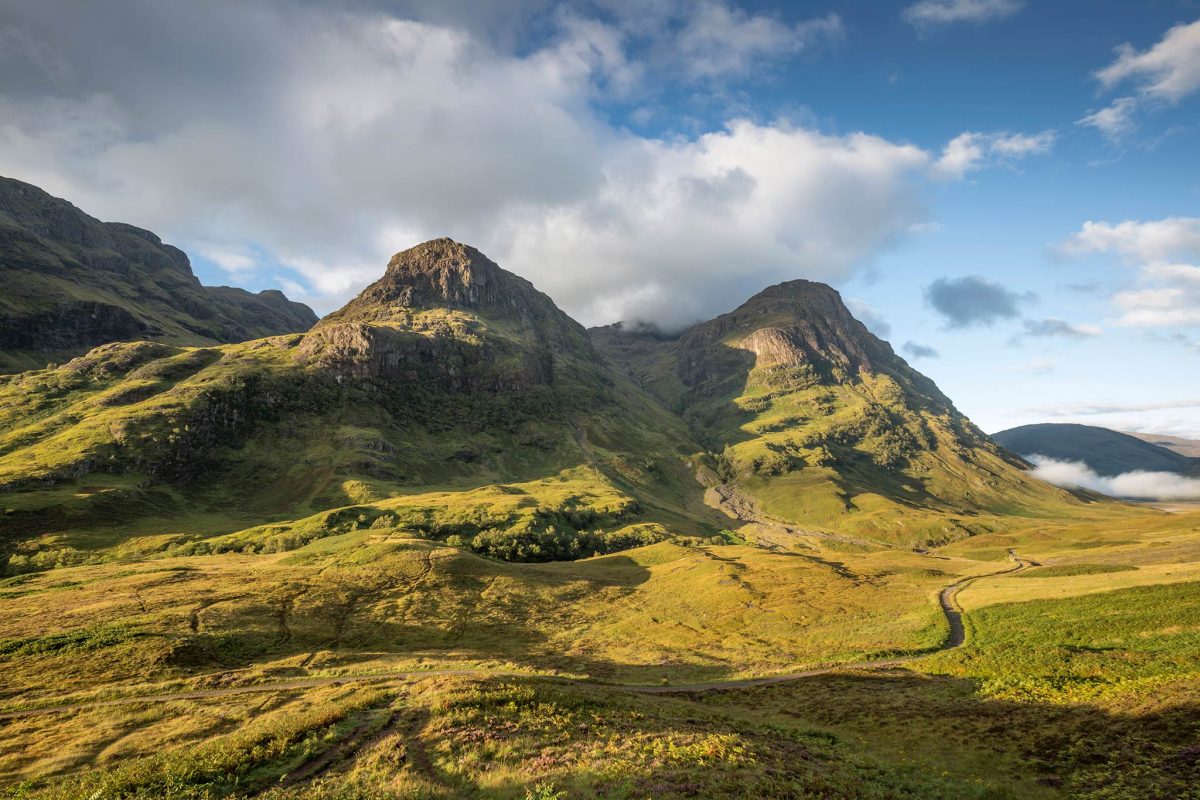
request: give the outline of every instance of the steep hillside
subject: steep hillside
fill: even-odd
[[[720,492],[730,502],[757,507],[764,515],[783,522],[853,532],[873,539],[915,546],[948,541],[993,525],[990,515],[1058,515],[1081,512],[1081,499],[1026,476],[1024,462],[996,446],[952,405],[931,380],[917,372],[855,319],[831,287],[807,281],[792,281],[768,288],[728,314],[694,326],[672,340],[648,331],[626,332],[614,326],[593,331],[593,340],[616,362],[626,364],[629,376],[683,416],[708,449],[719,454]]]
[[[289,301],[280,291],[249,292],[231,287],[203,287],[192,273],[187,256],[148,231],[118,223],[103,223],[35,187],[12,179],[0,178],[0,278],[5,288],[0,297],[0,372],[43,367],[48,361],[64,361],[106,342],[150,339],[176,345],[203,345],[239,341],[308,329],[317,319],[307,306]]]
[[[1082,462],[1095,472],[1104,476],[1113,476],[1133,471],[1166,472],[1181,474],[1200,474],[1200,461],[1172,451],[1134,436],[1100,427],[1061,423],[1048,423],[1022,426],[994,434],[992,438],[1012,451],[1026,456],[1040,455],[1055,459]]]
[[[56,369],[24,373],[0,382],[0,486],[6,490],[0,528],[11,531],[9,562],[26,567],[91,558],[87,551],[96,541],[149,551],[167,550],[248,529],[247,535],[212,546],[245,551],[284,548],[369,525],[396,525],[517,561],[567,558],[666,538],[669,532],[713,536],[728,523],[704,505],[689,463],[700,451],[683,422],[614,372],[593,349],[584,330],[528,284],[464,245],[438,239],[396,255],[383,278],[309,332],[217,347],[181,348],[150,342],[105,345]],[[165,530],[180,532],[172,537],[125,541]]]

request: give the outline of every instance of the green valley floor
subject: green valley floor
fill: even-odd
[[[336,533],[284,552],[164,552],[16,575],[0,581],[0,780],[12,798],[453,798],[457,797],[1200,798],[1200,513],[1115,516],[1112,523],[1025,523],[921,553],[758,522],[744,526],[727,542],[675,540],[573,562],[506,563],[381,526]],[[961,611],[962,637],[951,628]]]

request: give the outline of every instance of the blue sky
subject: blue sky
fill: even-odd
[[[104,4],[0,0],[0,173],[33,182],[102,218],[141,224],[188,251],[203,282],[281,289],[326,313],[381,274],[389,253],[439,234],[466,240],[532,281],[587,325],[639,317],[675,327],[726,310],[768,284],[800,276],[837,285],[857,312],[988,431],[1034,421],[1072,421],[1200,436],[1200,3],[977,0],[800,3],[419,0],[341,4],[278,0],[257,4],[119,0]]]

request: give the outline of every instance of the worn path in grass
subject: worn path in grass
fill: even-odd
[[[965,641],[965,631],[956,597],[960,589],[977,580],[1011,574],[1026,568],[1028,564],[1010,550],[1009,555],[1015,566],[996,572],[961,579],[941,589],[939,603],[949,625],[949,635],[943,644],[929,652],[887,659],[826,665],[802,671],[764,677],[700,683],[656,686],[606,683],[593,680],[527,672],[505,671],[477,668],[398,671],[372,674],[309,678],[224,688],[184,691],[69,703],[0,712],[0,720],[140,703],[159,703],[224,697],[249,693],[284,692],[355,683],[380,683],[443,676],[535,677],[550,680],[616,688],[643,693],[682,693],[726,690],[793,681],[840,671],[880,669],[900,666],[923,657],[962,646]]]

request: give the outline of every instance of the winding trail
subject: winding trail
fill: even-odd
[[[610,683],[591,679],[477,668],[417,670],[299,679],[216,689],[194,690],[69,703],[0,712],[0,721],[57,713],[143,703],[161,703],[216,698],[255,693],[295,691],[330,686],[384,683],[442,676],[533,677],[554,682],[613,688],[647,694],[688,693],[727,690],[782,683],[842,671],[893,668],[938,653],[961,647],[965,642],[965,627],[962,621],[962,610],[957,601],[958,592],[977,580],[1012,574],[1030,566],[1009,549],[1008,557],[1015,565],[996,572],[963,578],[943,588],[939,594],[939,605],[949,625],[949,635],[942,645],[930,651],[887,659],[825,665],[801,671],[756,678],[672,685],[653,685]]]

